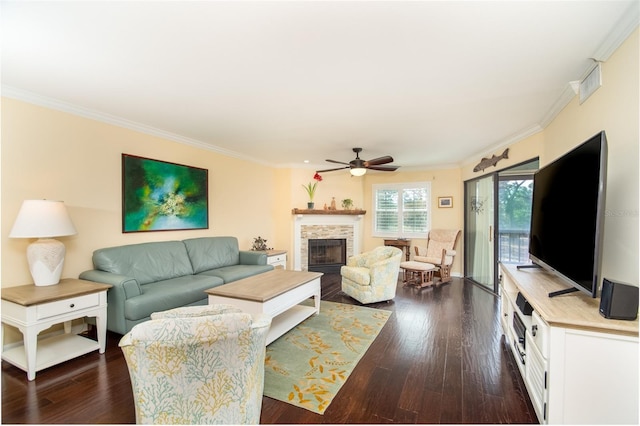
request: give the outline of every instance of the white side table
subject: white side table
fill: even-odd
[[[266,250],[265,252],[267,255],[267,264],[272,265],[276,268],[286,269],[287,255],[287,251],[283,250]]]
[[[1,313],[2,327],[2,342],[3,348],[2,359],[27,372],[27,376],[30,381],[35,378],[36,372],[95,350],[104,353],[106,346],[107,290],[112,286],[76,279],[63,279],[56,285],[38,287],[33,284],[2,289]],[[71,321],[82,317],[96,317],[96,322],[98,342],[71,333]],[[9,345],[5,351],[4,344],[4,328],[6,324],[15,327],[23,334],[23,344]],[[38,340],[38,334],[52,326],[64,322],[64,333],[55,335]]]

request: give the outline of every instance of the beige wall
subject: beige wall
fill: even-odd
[[[373,207],[373,201],[372,186],[376,184],[389,183],[422,182],[431,182],[431,196],[432,200],[431,211],[431,228],[462,229],[463,225],[463,206],[462,202],[463,192],[460,169],[451,169],[407,172],[381,173],[367,173],[363,181],[364,187],[364,205],[368,212],[363,221],[363,250],[369,250],[384,243],[382,238],[373,237],[373,215],[371,211]],[[454,258],[454,263],[452,267],[452,275],[462,275],[462,269],[463,239],[461,235],[455,248],[459,254]],[[437,208],[438,197],[449,196],[453,197],[453,208]],[[419,245],[426,246],[426,239],[412,239],[412,246]]]
[[[308,197],[300,185],[311,182],[314,169],[276,169],[92,120],[10,99],[3,98],[2,103],[1,270],[2,288],[31,282],[24,252],[29,241],[7,237],[23,199],[40,198],[64,200],[79,232],[77,236],[61,238],[68,248],[63,276],[72,277],[91,267],[91,254],[94,249],[106,246],[211,235],[232,235],[238,237],[241,248],[248,249],[254,237],[261,236],[273,247],[291,251],[293,230],[292,207],[305,208]],[[604,276],[638,284],[638,30],[603,66],[603,86],[582,105],[578,105],[577,98],[543,131],[510,146],[509,159],[499,162],[499,169],[539,156],[543,165],[604,128],[609,138],[609,177],[605,239]],[[184,231],[121,234],[121,153],[126,153],[209,169],[210,230]],[[343,198],[353,198],[355,207],[366,209],[363,230],[363,249],[367,250],[383,243],[381,239],[372,237],[371,186],[383,182],[431,181],[432,185],[432,228],[463,228],[463,181],[482,175],[471,171],[479,159],[471,159],[459,168],[425,171],[400,171],[392,173],[369,173],[362,178],[351,178],[347,172],[324,173],[316,194],[316,208],[321,208],[334,197],[339,207]],[[453,270],[458,275],[462,273],[463,242],[461,237]],[[438,209],[436,203],[439,196],[453,196],[453,209]]]
[[[639,30],[636,30],[602,66],[603,85],[580,106],[578,95],[567,105],[543,131],[510,146],[509,158],[498,163],[497,171],[538,156],[542,167],[604,129],[608,139],[608,168],[606,194],[606,208],[602,276],[639,286],[639,171],[640,111]],[[463,165],[461,173],[463,182],[482,175],[471,171],[478,160]],[[487,173],[495,171],[487,169]]]
[[[62,277],[77,277],[79,273],[92,267],[91,254],[96,248],[151,241],[172,240],[211,235],[230,235],[238,237],[241,248],[249,249],[254,238],[259,235],[274,243],[287,243],[287,239],[279,240],[276,236],[282,226],[273,221],[273,217],[290,210],[289,193],[275,190],[289,177],[286,172],[92,120],[10,99],[2,98],[2,245],[2,287],[31,283],[25,252],[30,240],[7,238],[23,199],[45,199],[63,200],[78,231],[76,236],[60,238],[68,248]],[[136,155],[209,169],[209,230],[172,231],[122,234],[121,216],[121,153]]]
[[[602,66],[602,86],[580,106],[577,96],[544,131],[545,160],[542,165],[551,161],[604,129],[608,140],[608,156],[605,227],[603,254],[603,277],[639,285],[639,147],[640,112],[639,63],[639,30],[636,30],[625,42]]]

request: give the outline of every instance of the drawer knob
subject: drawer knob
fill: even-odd
[[[75,305],[73,302],[71,305],[70,303],[70,308],[74,308],[75,306]]]
[[[537,333],[538,327],[537,325],[533,325],[532,328],[532,335],[535,337]]]

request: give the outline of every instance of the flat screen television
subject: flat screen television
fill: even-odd
[[[605,132],[602,131],[535,173],[533,190],[529,253],[531,262],[553,273],[570,285],[569,289],[551,293],[550,297],[578,290],[597,298],[600,277],[603,233],[605,209],[605,198],[607,167],[607,142]]]

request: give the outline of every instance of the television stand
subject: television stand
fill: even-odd
[[[516,366],[515,370],[520,373],[535,411],[541,424],[639,424],[639,362],[638,319],[631,321],[606,319],[599,314],[599,299],[580,292],[571,297],[548,298],[549,293],[568,289],[563,280],[544,269],[521,271],[514,265],[500,264],[501,315],[500,319],[503,330],[504,340],[513,355],[512,361]],[[522,294],[534,309],[529,316],[523,314],[518,305],[518,293]],[[519,344],[522,337],[526,345]]]
[[[569,288],[567,289],[550,292],[548,295],[550,298],[558,296],[565,294],[572,293],[578,291],[578,289],[576,288]]]

